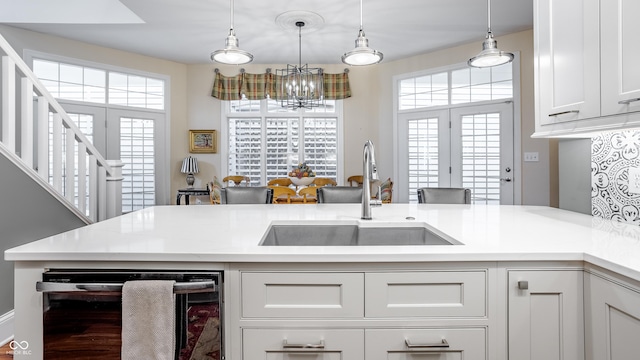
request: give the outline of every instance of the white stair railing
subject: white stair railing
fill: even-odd
[[[122,162],[118,160],[105,160],[74,122],[5,39],[0,35],[0,56],[2,56],[1,85],[1,126],[0,152],[22,169],[87,223],[103,220],[121,214],[122,172]],[[53,141],[49,145],[49,126],[50,116],[53,122]],[[50,163],[50,145],[52,150]]]

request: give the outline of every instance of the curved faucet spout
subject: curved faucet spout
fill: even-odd
[[[371,182],[379,180],[377,172],[377,167],[375,159],[375,150],[372,141],[368,140],[367,141],[364,146],[363,155],[363,175],[362,208],[362,212],[361,219],[366,220],[372,219],[371,214]]]

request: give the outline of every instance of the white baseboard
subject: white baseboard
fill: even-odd
[[[12,310],[7,313],[0,316],[0,346],[4,345],[10,341],[14,338],[14,311]]]

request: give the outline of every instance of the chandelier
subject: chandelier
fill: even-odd
[[[299,60],[298,65],[287,64],[286,69],[276,69],[276,82],[277,86],[276,95],[276,99],[283,108],[294,109],[302,108],[309,109],[323,105],[324,100],[323,95],[323,70],[320,68],[310,68],[308,64],[302,65],[301,48],[301,33],[302,29],[305,25],[305,21],[296,21],[295,25],[298,27],[299,37]]]

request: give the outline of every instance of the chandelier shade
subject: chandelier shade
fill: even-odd
[[[233,0],[230,0],[230,28],[229,33],[225,41],[225,45],[224,49],[213,51],[210,56],[213,61],[220,63],[234,65],[240,65],[250,63],[253,59],[253,55],[250,53],[239,48],[239,42],[235,34],[233,21],[234,11],[234,5]]]
[[[357,38],[355,41],[355,49],[346,53],[342,57],[342,62],[349,65],[356,66],[362,66],[375,64],[381,62],[383,58],[383,54],[380,52],[373,49],[368,46],[368,40],[365,35],[363,28],[362,4],[362,0],[360,0],[360,27]]]
[[[511,53],[499,50],[497,46],[497,42],[493,37],[491,26],[491,0],[487,0],[488,22],[487,20],[488,25],[486,37],[482,45],[482,51],[477,55],[468,60],[468,65],[472,67],[482,68],[502,65],[510,62],[514,59],[514,55]]]
[[[301,47],[302,29],[306,23],[302,21],[298,21],[294,24],[298,27],[299,39],[299,60],[298,65],[287,64],[286,69],[276,69],[276,85],[278,89],[276,95],[276,99],[283,108],[294,109],[304,108],[309,109],[320,106],[324,104],[323,73],[323,69],[309,67],[308,64],[302,65]]]

